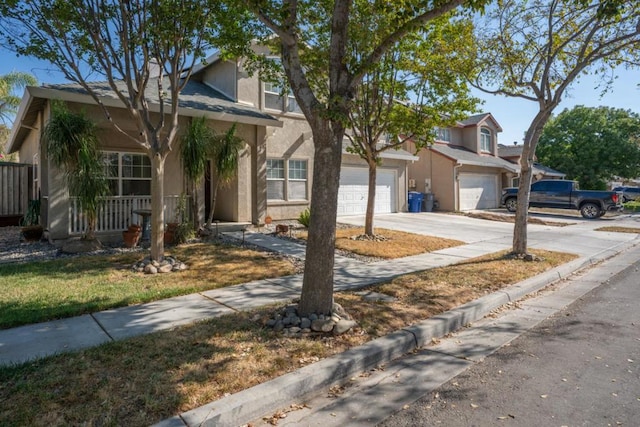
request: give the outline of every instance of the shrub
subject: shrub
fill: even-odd
[[[310,217],[310,209],[308,208],[306,209],[300,213],[298,220],[302,225],[308,228],[309,227]]]

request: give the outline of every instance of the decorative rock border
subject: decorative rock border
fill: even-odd
[[[148,274],[153,274],[174,272],[181,271],[188,269],[187,265],[170,256],[167,256],[160,262],[152,260],[150,257],[146,257],[141,261],[133,265],[132,269],[137,272]]]
[[[297,337],[313,333],[330,333],[334,335],[344,334],[358,325],[339,304],[334,303],[332,311],[330,315],[319,314],[312,314],[307,317],[298,316],[297,304],[288,305],[278,312],[266,322],[266,326],[272,328],[276,332],[282,332],[283,336],[293,337]]]

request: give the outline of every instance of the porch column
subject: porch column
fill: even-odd
[[[251,172],[252,202],[252,223],[256,225],[263,225],[266,216],[267,208],[267,193],[266,170],[266,128],[262,126],[256,126],[256,138],[255,143],[251,145]]]

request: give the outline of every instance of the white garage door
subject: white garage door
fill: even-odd
[[[460,174],[459,180],[460,188],[459,192],[460,200],[460,211],[478,209],[486,209],[498,207],[498,176],[491,174]]]
[[[357,215],[366,213],[368,189],[368,168],[343,167],[341,170],[339,191],[338,196],[338,215]],[[391,170],[377,169],[375,205],[375,213],[387,213],[396,212],[396,172]]]

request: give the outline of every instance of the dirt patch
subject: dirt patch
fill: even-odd
[[[501,214],[489,212],[470,212],[463,215],[473,218],[489,220],[501,222],[515,223],[515,215],[511,215]],[[534,217],[528,216],[528,224],[536,224],[549,226],[562,227],[575,224],[574,223],[570,223],[546,220]]]

